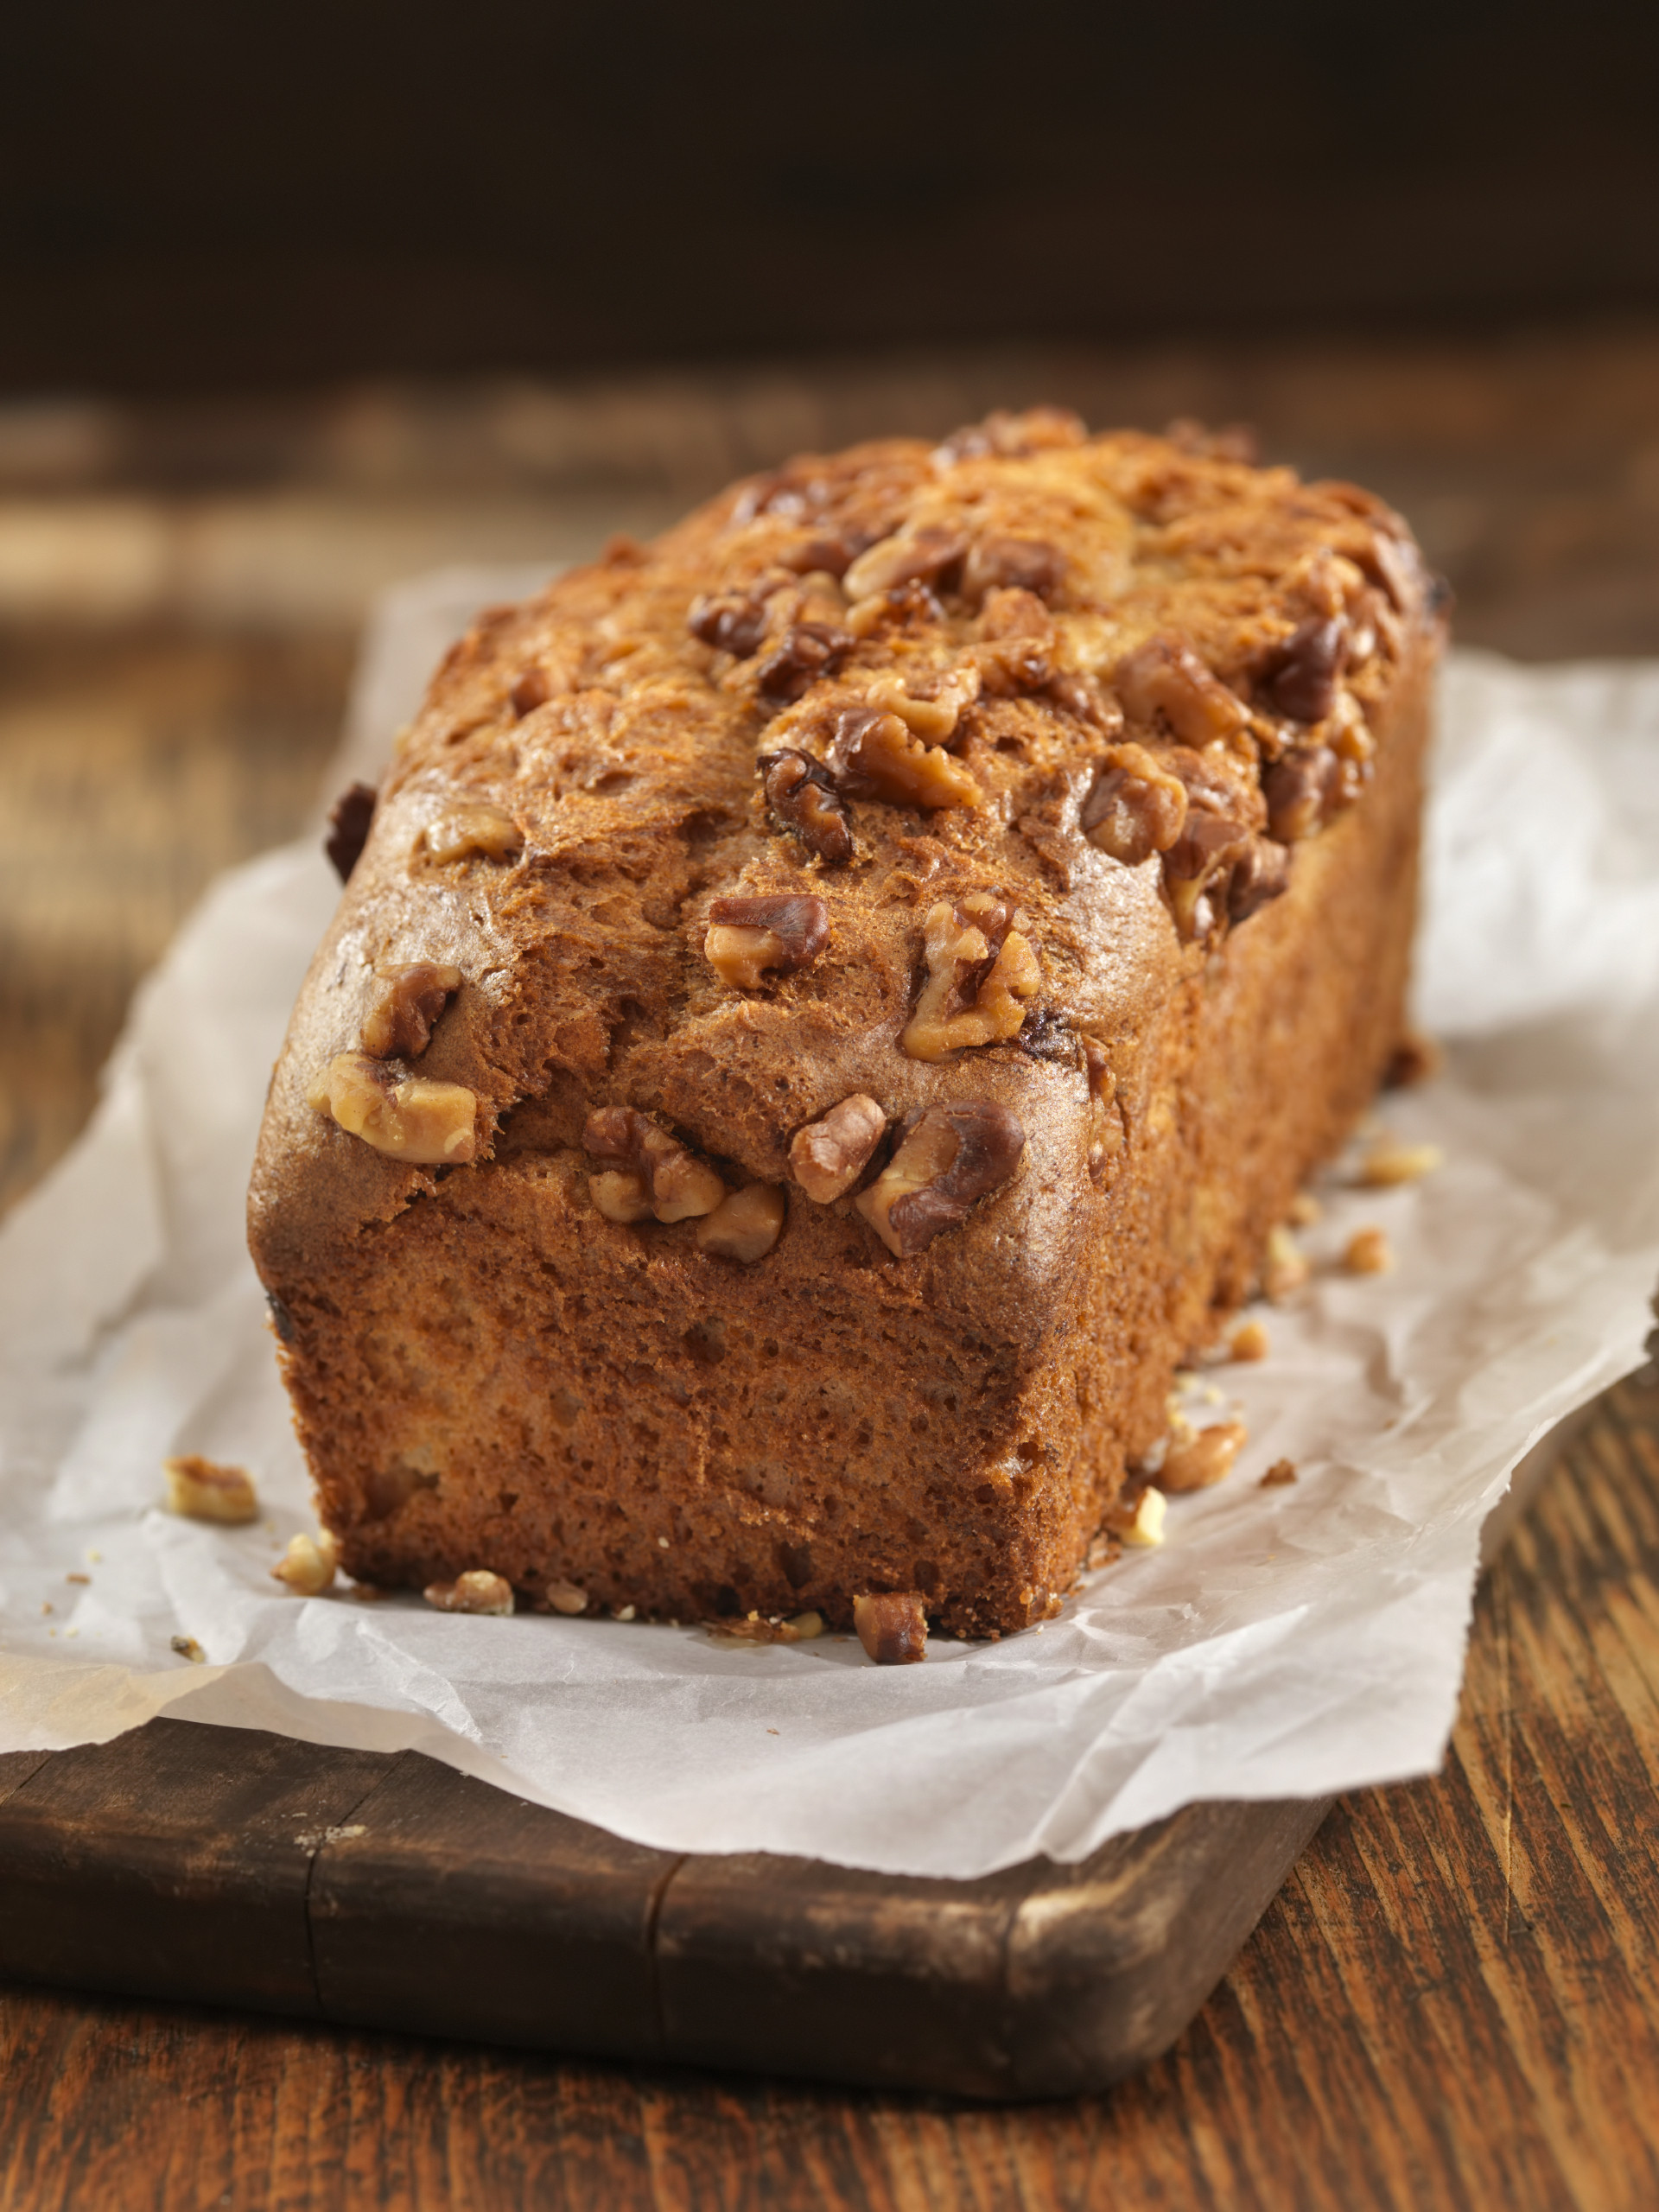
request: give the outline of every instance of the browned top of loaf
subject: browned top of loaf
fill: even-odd
[[[934,902],[988,893],[1022,909],[1044,979],[1023,1042],[1038,1052],[1054,1027],[1104,1035],[1144,1005],[1147,976],[1201,963],[1216,928],[1179,929],[1151,868],[1104,906],[1073,885],[1079,817],[1108,747],[1128,738],[1174,754],[1254,831],[1268,829],[1275,762],[1336,761],[1330,804],[1361,796],[1365,741],[1433,596],[1404,524],[1367,493],[1248,465],[1193,440],[1085,433],[1071,417],[1045,410],[964,431],[940,448],[899,439],[799,460],[717,498],[649,547],[622,540],[522,607],[492,610],[448,656],[395,755],[365,851],[306,990],[268,1126],[255,1213],[277,1161],[307,1155],[303,1195],[286,1173],[279,1245],[302,1251],[310,1233],[395,1213],[429,1173],[347,1141],[302,1103],[306,1077],[332,1053],[357,1049],[377,966],[422,959],[455,964],[465,980],[418,1070],[479,1093],[480,1160],[523,1142],[576,1145],[593,1106],[623,1103],[655,1113],[741,1173],[782,1181],[791,1133],[854,1090],[872,1090],[893,1114],[938,1095],[940,1073],[899,1049],[919,980],[921,919]],[[935,764],[969,804],[906,804],[843,775],[853,856],[823,859],[769,808],[759,762],[784,749],[818,760],[846,756],[845,716],[893,694],[960,708]],[[712,899],[793,893],[826,901],[830,942],[805,967],[735,988],[704,956]],[[434,859],[424,834],[461,797],[505,810],[523,836],[517,856]],[[1178,646],[1196,658],[1160,685]]]

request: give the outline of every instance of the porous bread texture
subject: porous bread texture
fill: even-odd
[[[1249,1292],[1269,1230],[1364,1109],[1402,1031],[1437,602],[1402,522],[1368,494],[1140,434],[1089,437],[1067,416],[995,418],[940,448],[896,440],[801,461],[720,497],[650,547],[622,542],[524,607],[490,611],[446,659],[384,783],[368,842],[303,988],[270,1095],[251,1196],[251,1236],[322,1517],[353,1576],[416,1588],[476,1567],[499,1571],[532,1605],[556,1583],[645,1618],[815,1610],[844,1626],[861,1592],[919,1589],[938,1624],[967,1636],[1014,1630],[1053,1611],[1123,1482],[1164,1433],[1173,1370]],[[454,1167],[389,1157],[306,1102],[334,1056],[358,1052],[386,969],[418,962],[459,969],[461,982],[420,1057],[386,1068],[476,1095],[476,1157]],[[758,1180],[787,1192],[783,1234],[750,1266],[701,1250],[696,1221],[617,1223],[596,1211],[583,1130],[598,1108],[638,1109],[739,1187]],[[858,1209],[907,1114],[986,1101],[1017,1116],[1025,1143],[1013,1175],[921,1249],[897,1257]],[[1036,963],[1019,1034],[918,1058],[902,1042],[925,992],[929,915],[1021,933]],[[1230,821],[1244,858],[1195,900],[1179,853],[1116,859],[1080,823],[1128,741],[1183,782],[1198,830]],[[736,987],[704,957],[710,902],[736,895],[822,899],[829,943],[801,968]],[[938,730],[953,805],[909,805],[874,793],[846,734],[899,697]],[[855,1092],[884,1109],[891,1133],[852,1190],[820,1205],[790,1181],[791,1139]],[[766,761],[801,753],[854,836],[850,859],[821,859],[766,802]],[[498,834],[454,857],[462,804],[492,808]],[[953,1006],[969,1006],[988,962],[958,971]]]

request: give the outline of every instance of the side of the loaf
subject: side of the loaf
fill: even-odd
[[[916,1591],[947,1627],[995,1633],[1052,1610],[1126,1476],[1161,1436],[1172,1369],[1250,1287],[1268,1230],[1362,1109],[1398,1036],[1413,908],[1418,783],[1438,620],[1404,526],[1365,495],[1142,437],[1088,440],[1064,417],[999,420],[935,452],[902,442],[802,463],[715,503],[652,549],[622,546],[528,607],[488,616],[451,658],[401,749],[276,1071],[251,1198],[252,1236],[324,1516],[353,1573],[397,1585],[493,1567],[531,1602],[681,1618],[815,1609],[841,1622],[864,1590]]]

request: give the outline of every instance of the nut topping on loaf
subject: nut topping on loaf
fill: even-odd
[[[534,1606],[580,1589],[590,1610],[687,1619],[819,1613],[846,1627],[859,1592],[901,1591],[954,1630],[998,1633],[1043,1617],[1163,1430],[1168,1378],[1262,1276],[1282,1295],[1288,1262],[1268,1233],[1360,1115],[1402,1033],[1421,748],[1440,608],[1403,523],[1365,493],[1252,466],[1230,438],[1090,435],[1061,410],[995,416],[934,447],[900,439],[798,460],[721,496],[650,547],[623,540],[523,607],[491,610],[450,653],[391,762],[274,1082],[252,1198],[253,1240],[326,1520],[353,1576],[422,1588],[488,1560]]]

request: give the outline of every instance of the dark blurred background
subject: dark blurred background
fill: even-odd
[[[1368,481],[1402,505],[1458,590],[1461,637],[1525,657],[1659,652],[1659,9],[1458,0],[1217,5],[957,4],[562,8],[517,0],[198,3],[54,0],[0,18],[0,1198],[30,1180],[78,1125],[130,989],[213,870],[301,826],[338,728],[358,628],[375,591],[393,578],[452,561],[569,561],[796,448],[896,429],[935,435],[995,404],[1065,401],[1095,422],[1252,421],[1269,456]]]

